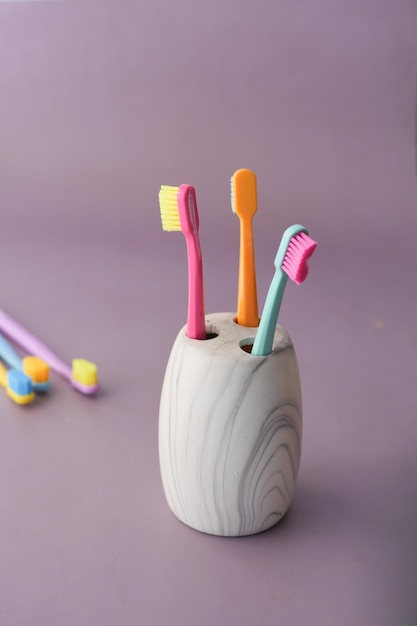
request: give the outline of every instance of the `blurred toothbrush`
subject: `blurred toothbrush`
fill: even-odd
[[[188,263],[188,301],[187,324],[187,336],[193,339],[206,340],[206,332],[204,310],[202,255],[199,237],[199,220],[195,190],[192,186],[183,184],[179,187],[162,185],[159,194],[159,199],[162,227],[166,231],[182,231],[186,240]]]
[[[8,396],[16,403],[21,405],[33,402],[35,395],[32,388],[32,383],[30,378],[20,371],[13,369],[7,370],[3,363],[0,360],[0,385],[4,387]]]
[[[12,368],[24,373],[31,379],[33,390],[39,392],[44,392],[50,387],[49,374],[49,366],[42,360],[35,356],[27,356],[21,359],[12,346],[1,333],[0,336],[0,358]]]
[[[65,363],[44,344],[17,322],[2,310],[0,310],[0,330],[18,345],[26,351],[38,357],[44,361],[58,374],[69,382],[77,390],[84,394],[89,395],[96,393],[99,388],[96,365],[84,359],[74,359],[72,362],[72,368]]]
[[[288,277],[298,285],[304,281],[308,274],[308,267],[307,262],[318,244],[309,237],[307,229],[298,224],[290,227],[284,232],[274,263],[276,270],[268,291],[260,322],[250,354],[258,356],[266,355],[272,352],[275,330],[284,292]]]
[[[257,327],[259,323],[255,266],[252,220],[257,210],[257,188],[255,175],[250,169],[240,169],[234,173],[231,179],[231,203],[233,212],[240,218],[240,245],[238,291],[237,313],[236,321],[240,326]]]

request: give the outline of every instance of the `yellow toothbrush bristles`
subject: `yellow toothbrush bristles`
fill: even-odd
[[[15,369],[7,370],[3,363],[0,361],[0,384],[5,390],[8,396],[16,403],[20,405],[30,404],[34,400],[35,395],[32,389],[32,384],[29,378],[23,373]]]
[[[177,198],[179,187],[162,185],[159,192],[159,199],[162,228],[166,231],[180,231],[181,229]]]
[[[9,387],[5,389],[7,394],[16,404],[23,405],[29,404],[33,402],[35,398],[35,395],[33,391],[29,394],[24,395],[20,395],[15,392]]]
[[[35,356],[26,356],[22,361],[24,373],[31,378],[34,383],[44,383],[48,382],[49,378],[49,365],[39,358]]]
[[[72,362],[72,373],[73,379],[83,385],[88,386],[93,386],[98,384],[98,378],[97,367],[95,364],[84,359],[74,359]]]

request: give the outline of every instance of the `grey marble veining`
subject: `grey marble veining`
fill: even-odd
[[[240,344],[254,338],[255,330],[235,325],[232,313],[217,313],[206,316],[207,331],[218,336],[204,341],[192,340],[186,336],[185,327],[178,333],[169,358],[161,395],[159,426],[159,447],[161,475],[168,504],[176,516],[186,524],[202,532],[226,536],[241,536],[263,531],[277,523],[287,511],[292,498],[300,460],[302,424],[300,383],[297,362],[290,337],[279,325],[276,329],[273,354],[263,357],[253,356],[242,349]]]

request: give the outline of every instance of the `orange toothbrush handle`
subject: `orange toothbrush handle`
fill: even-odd
[[[259,317],[257,299],[257,292],[255,266],[252,224],[252,220],[241,220],[240,237],[240,251],[239,266],[237,320],[236,320],[239,325],[250,327],[257,327],[259,324]]]

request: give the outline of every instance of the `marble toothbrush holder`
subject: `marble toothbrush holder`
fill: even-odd
[[[284,516],[292,500],[300,460],[302,429],[301,391],[297,360],[290,337],[281,326],[277,325],[272,353],[266,356],[254,356],[244,347],[253,343],[257,329],[236,325],[233,312],[206,315],[207,340],[188,339],[185,327],[181,329],[173,345],[167,366],[161,394],[159,422],[159,455],[162,480],[167,502],[178,519],[196,530],[219,536],[243,536],[261,532],[273,526]]]

